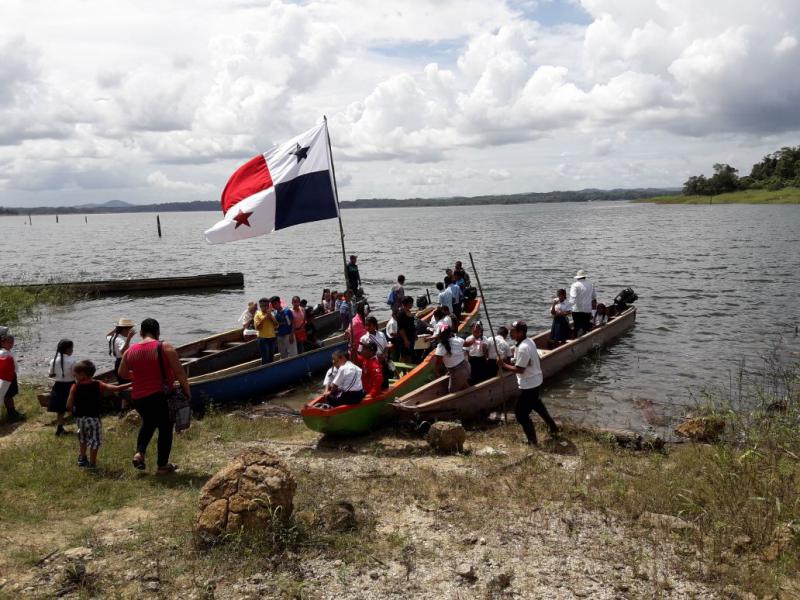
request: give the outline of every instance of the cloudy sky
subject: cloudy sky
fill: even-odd
[[[800,143],[800,2],[793,0],[407,0],[395,3],[384,0],[157,0],[3,0],[0,9],[0,205],[21,206],[86,203],[118,199],[141,203],[218,198],[227,178],[241,162],[328,115],[342,199],[483,194],[602,187],[673,186],[723,160],[748,171],[754,160],[783,145]]]

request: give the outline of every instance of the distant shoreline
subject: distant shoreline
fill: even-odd
[[[633,199],[632,202],[639,203],[666,204],[785,204],[800,204],[800,188],[786,188],[779,190],[759,190],[755,189],[745,190],[713,196],[685,195],[670,195]]]
[[[663,196],[676,190],[660,188],[638,188],[605,190],[595,189],[502,195],[489,195],[470,197],[417,198],[401,199],[375,198],[341,202],[342,209],[383,208],[436,207],[490,205],[515,205],[545,203],[602,201],[626,201]],[[142,205],[128,203],[114,200],[103,204],[95,204],[61,207],[0,207],[0,215],[43,215],[141,213],[160,212],[189,212],[220,211],[219,201],[200,201],[161,203]]]

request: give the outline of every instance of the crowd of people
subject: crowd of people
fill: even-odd
[[[398,275],[385,300],[392,314],[383,329],[365,301],[353,302],[356,289],[360,298],[363,294],[356,256],[351,256],[347,265],[348,291],[324,288],[319,303],[311,308],[306,300],[294,295],[288,307],[277,295],[249,303],[239,319],[244,340],[257,339],[262,365],[274,361],[276,354],[285,359],[319,346],[314,319],[329,313],[337,313],[350,350],[334,352],[324,383],[326,404],[333,406],[356,404],[387,389],[396,373],[396,362],[415,364],[432,348],[436,372],[448,375],[448,391],[453,393],[495,377],[503,371],[516,372],[520,393],[516,415],[531,444],[537,442],[529,412],[537,411],[553,433],[558,429],[537,394],[542,378],[539,355],[523,321],[515,321],[510,328],[501,325],[494,335],[487,335],[481,321],[474,322],[467,338],[457,335],[464,304],[477,295],[461,262],[445,270],[445,276],[436,285],[436,305],[423,320],[415,309],[415,299],[405,292],[405,275]],[[158,431],[158,473],[169,473],[176,469],[169,461],[172,442],[173,425],[167,401],[172,383],[177,380],[187,400],[192,396],[184,368],[173,345],[161,342],[158,321],[145,318],[140,327],[141,341],[135,342],[136,324],[128,319],[120,319],[106,336],[109,355],[114,359],[115,384],[94,380],[95,366],[91,361],[76,359],[72,340],[61,339],[50,362],[48,376],[54,380],[46,409],[56,415],[56,436],[65,435],[65,414],[72,413],[78,428],[79,466],[94,468],[102,438],[100,411],[103,395],[130,389],[133,406],[143,418],[132,463],[138,469],[145,468],[145,453],[154,433]],[[554,348],[607,322],[608,312],[603,304],[597,303],[595,287],[581,269],[568,289],[559,289],[549,308],[552,319],[549,347]],[[0,389],[9,422],[23,418],[13,403],[19,389],[13,352],[14,338],[7,330],[0,330]],[[416,305],[422,309],[431,298],[418,298]]]

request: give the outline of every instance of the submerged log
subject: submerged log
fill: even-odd
[[[139,292],[177,292],[185,290],[236,287],[244,287],[244,277],[242,273],[215,273],[181,277],[143,278],[139,279],[109,280],[86,281],[31,284],[19,284],[8,286],[34,291],[56,286],[79,294],[94,295],[102,295],[123,294]]]

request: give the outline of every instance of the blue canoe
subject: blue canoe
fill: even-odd
[[[235,401],[244,401],[256,399],[266,394],[282,390],[294,385],[299,381],[325,371],[330,366],[333,351],[347,349],[347,342],[342,334],[324,340],[322,347],[293,357],[262,365],[260,360],[251,361],[222,370],[189,378],[194,403],[211,404],[223,404]]]

